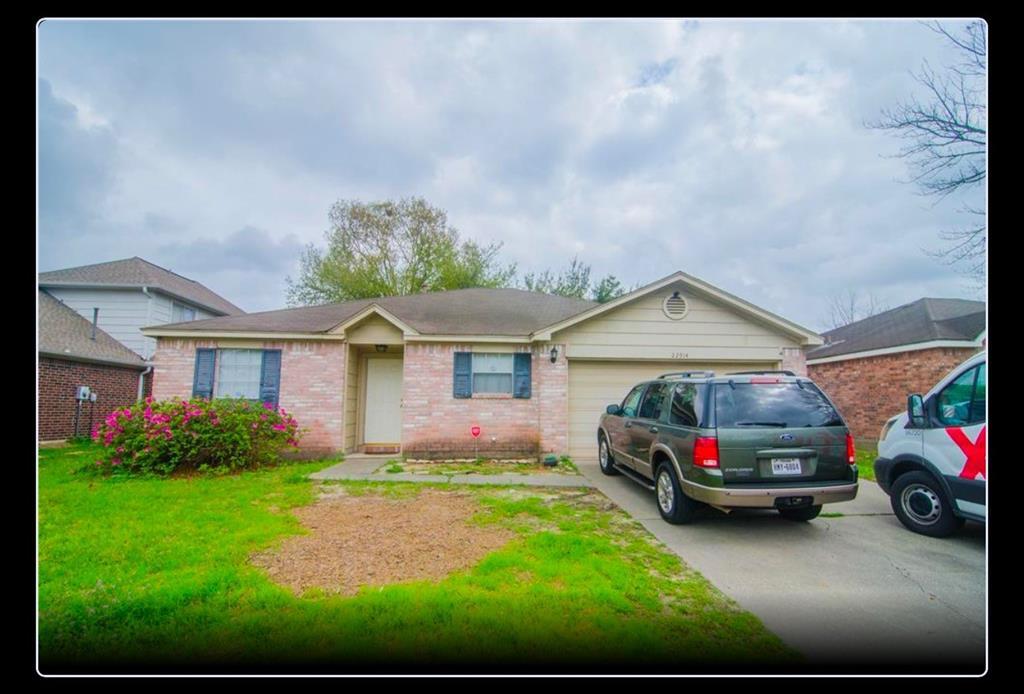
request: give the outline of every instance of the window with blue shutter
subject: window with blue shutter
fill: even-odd
[[[514,356],[514,383],[513,398],[531,398],[531,353],[526,353],[516,353]]]
[[[207,348],[196,349],[193,390],[192,397],[200,397],[210,399],[213,395],[216,357],[216,350]]]
[[[453,394],[455,398],[470,398],[472,394],[472,354],[468,352],[454,352],[454,365]]]
[[[278,404],[280,384],[281,350],[263,350],[259,391],[261,403],[270,403],[276,408]]]

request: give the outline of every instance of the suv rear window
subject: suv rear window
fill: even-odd
[[[749,428],[770,427],[789,428],[843,426],[843,422],[838,413],[816,386],[807,382],[793,383],[750,383],[716,384],[715,393],[717,427],[738,427]]]

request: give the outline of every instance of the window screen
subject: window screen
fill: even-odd
[[[215,392],[217,397],[238,397],[257,400],[260,396],[261,367],[263,351],[254,349],[225,349],[218,352],[218,375]]]
[[[502,354],[474,353],[472,357],[473,387],[473,393],[513,393],[513,372],[514,358],[512,353]]]

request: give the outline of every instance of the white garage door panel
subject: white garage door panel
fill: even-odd
[[[698,363],[692,362],[626,362],[569,360],[569,440],[570,456],[580,459],[596,457],[596,435],[598,420],[608,404],[621,402],[630,389],[640,382],[654,378],[666,372],[693,370],[707,370],[722,374],[734,371],[780,368],[778,362]]]

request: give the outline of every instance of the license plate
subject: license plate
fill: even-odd
[[[801,474],[801,467],[799,459],[791,458],[785,459],[772,459],[772,473],[775,475],[797,475]]]

